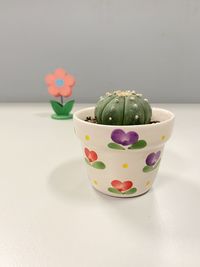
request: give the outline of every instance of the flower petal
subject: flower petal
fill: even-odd
[[[146,159],[146,163],[148,166],[152,166],[156,164],[156,163],[160,157],[161,151],[159,151],[155,153],[154,152],[149,154]]]
[[[125,134],[125,132],[124,131],[120,129],[117,129],[113,131],[111,135],[111,139],[115,142],[119,144],[121,144],[121,140]]]
[[[113,180],[111,183],[112,186],[119,191],[122,192],[126,191],[132,187],[133,185],[132,181],[126,181],[122,182],[118,180]]]
[[[66,75],[64,79],[66,84],[69,86],[74,86],[75,84],[75,78],[71,75]]]
[[[152,166],[156,163],[157,159],[156,158],[156,154],[155,153],[151,153],[147,156],[146,161],[146,163],[148,166]]]
[[[54,73],[55,77],[58,78],[64,78],[66,75],[66,73],[64,69],[60,68],[58,69],[56,69]]]
[[[138,141],[139,137],[139,136],[136,132],[132,131],[131,131],[127,133],[126,136],[126,140],[124,141],[124,145],[134,144]]]
[[[97,160],[98,158],[98,157],[95,151],[90,151],[90,153],[89,160],[92,161],[92,162]]]
[[[55,78],[56,77],[52,74],[48,74],[47,76],[46,74],[45,81],[47,85],[51,85],[54,84]]]
[[[122,191],[126,191],[130,189],[133,185],[132,181],[124,181],[123,184]]]
[[[113,131],[111,135],[111,139],[115,142],[124,146],[126,146],[130,144],[133,144],[137,142],[139,137],[137,133],[133,131],[127,132],[126,134],[123,130],[119,129],[117,129]]]
[[[158,151],[155,155],[156,160],[158,160],[160,157],[161,151]]]
[[[71,96],[72,92],[72,88],[68,86],[65,86],[61,88],[60,89],[59,91],[61,96],[66,97]]]
[[[93,162],[97,160],[98,158],[98,157],[95,151],[91,151],[87,148],[85,148],[84,151],[86,156],[90,162]]]
[[[50,94],[56,97],[60,96],[60,92],[59,91],[56,87],[52,86],[48,88],[48,90],[49,94]]]
[[[118,190],[121,191],[121,190],[123,186],[122,182],[118,180],[113,180],[111,183],[112,186]]]
[[[88,157],[90,152],[88,148],[85,148],[84,150],[86,157]]]

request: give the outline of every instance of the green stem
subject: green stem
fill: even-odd
[[[64,102],[64,99],[62,95],[61,97],[61,102],[62,106]]]

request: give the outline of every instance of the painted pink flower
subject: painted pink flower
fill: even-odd
[[[113,180],[111,183],[112,186],[119,191],[122,192],[129,190],[131,187],[132,189],[133,184],[132,181],[126,181],[122,182],[118,180]]]
[[[48,93],[56,97],[62,96],[65,97],[71,96],[72,92],[72,89],[75,84],[75,80],[74,77],[69,74],[66,73],[64,69],[56,69],[53,74],[49,74],[45,77],[45,81],[48,87]]]
[[[97,154],[96,153],[96,152],[91,150],[91,151],[87,148],[85,148],[84,151],[86,156],[90,162],[93,162],[97,160],[98,158]]]

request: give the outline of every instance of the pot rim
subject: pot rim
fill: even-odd
[[[158,123],[147,124],[135,125],[109,125],[93,123],[85,121],[84,120],[79,118],[79,117],[82,112],[94,110],[96,108],[93,106],[91,107],[89,107],[81,109],[75,112],[73,116],[74,120],[75,120],[84,125],[95,127],[106,128],[111,128],[115,129],[116,127],[125,128],[146,128],[148,127],[151,128],[159,127],[169,123],[173,121],[175,117],[174,113],[166,109],[154,107],[153,106],[152,111],[158,111],[169,114],[170,118],[165,120]]]

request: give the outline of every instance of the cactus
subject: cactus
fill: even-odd
[[[152,110],[148,100],[143,98],[141,94],[138,94],[133,91],[122,91],[118,90],[111,93],[107,92],[105,96],[100,97],[100,99],[97,103],[95,109],[95,113],[96,119],[98,124],[111,125],[133,125],[146,124],[150,123],[152,114]]]

